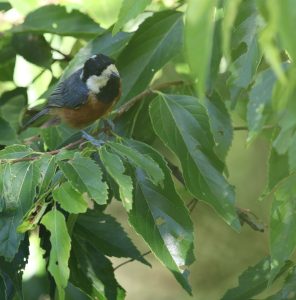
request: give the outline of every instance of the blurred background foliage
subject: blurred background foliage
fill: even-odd
[[[294,110],[283,113],[280,109],[290,102],[295,86],[287,83],[295,78],[295,71],[281,63],[290,61],[284,48],[295,54],[295,43],[290,41],[291,33],[285,34],[287,26],[293,28],[294,23],[278,27],[280,15],[287,13],[292,20],[294,11],[287,11],[274,1],[251,1],[239,12],[239,6],[243,1],[220,1],[225,5],[223,29],[223,47],[217,47],[216,43],[221,43],[219,18],[223,16],[222,9],[218,5],[215,24],[207,21],[211,10],[219,1],[197,1],[191,0],[187,12],[188,24],[186,45],[188,52],[186,57],[183,47],[177,56],[156,73],[151,69],[154,84],[175,80],[191,80],[189,63],[198,80],[197,87],[201,98],[213,84],[221,96],[228,100],[227,107],[232,108],[231,117],[234,127],[232,144],[226,160],[229,182],[236,187],[236,205],[250,209],[265,229],[264,233],[252,230],[249,226],[243,226],[240,234],[235,232],[206,205],[200,201],[192,214],[196,235],[195,255],[197,260],[191,269],[190,281],[194,297],[188,296],[164,267],[151,254],[147,257],[153,265],[152,269],[133,261],[116,271],[116,278],[128,292],[127,299],[174,299],[219,300],[227,290],[237,285],[239,273],[269,254],[268,228],[271,200],[258,201],[268,182],[268,164],[271,142],[281,155],[289,151],[290,163],[295,162],[293,145],[288,149],[288,140],[294,137]],[[10,145],[20,141],[16,133],[21,119],[25,119],[43,105],[52,85],[58,81],[65,69],[64,75],[70,73],[89,56],[92,47],[96,47],[96,38],[89,46],[88,41],[114,24],[117,20],[122,0],[12,0],[8,2],[0,2],[0,145]],[[44,263],[41,258],[38,238],[32,234],[30,242],[30,258],[24,276],[24,299],[47,299],[48,282],[45,276]],[[144,13],[124,25],[125,35],[116,35],[118,44],[111,55],[116,58],[130,38],[129,33],[135,31],[141,23],[155,11],[179,7],[184,12],[187,8],[183,1],[171,0],[155,0],[146,8]],[[55,19],[44,17],[45,31],[31,19],[25,19],[26,15],[47,4],[59,4],[61,16],[66,10],[73,19],[73,28],[66,28],[57,14]],[[126,213],[118,203],[114,203],[106,210],[116,216],[139,247],[142,252],[147,251],[146,245],[130,228],[126,221]],[[281,131],[277,138],[268,130],[259,136],[265,125],[279,119]],[[70,285],[66,294],[66,299],[86,299],[77,289]],[[143,118],[139,118],[147,131],[141,139],[149,143],[151,131],[142,112]],[[270,104],[272,86],[270,82],[277,84],[273,97],[284,94],[280,101]],[[234,24],[239,29],[238,38],[231,38],[231,28]],[[277,290],[276,286],[258,297],[262,300]],[[47,146],[51,149],[58,147],[59,142],[48,139]],[[190,86],[174,91],[175,93],[192,92],[194,87]],[[122,101],[139,93],[140,91],[127,91]],[[130,126],[124,120],[118,124],[119,132]],[[21,138],[32,136],[37,129],[31,127]],[[214,80],[209,72],[217,73],[219,68],[222,75]],[[261,77],[256,73],[263,70],[270,73]],[[114,266],[124,260],[113,258]],[[129,118],[135,113],[132,109],[124,118]],[[60,133],[62,142],[69,132]],[[250,100],[254,105],[247,105],[251,88]],[[196,17],[196,10],[205,15]],[[112,27],[113,34],[121,28]],[[53,23],[50,33],[47,23]],[[178,191],[187,195],[180,186]],[[136,82],[140,86],[150,83]],[[138,126],[133,133],[137,139],[137,132]],[[124,63],[132,63],[132,52],[129,61]],[[249,133],[244,130],[248,124]],[[193,28],[203,28],[196,32]],[[283,171],[279,167],[275,173]],[[204,45],[199,47],[197,40]],[[221,59],[215,62],[215,56]],[[75,19],[80,26],[75,26]],[[46,141],[46,132],[43,137]],[[31,31],[28,35],[26,29]]]

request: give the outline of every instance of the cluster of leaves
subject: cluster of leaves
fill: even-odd
[[[22,24],[16,25],[1,33],[0,48],[0,80],[12,83],[17,54],[40,68],[51,72],[51,82],[40,98],[46,98],[59,80],[63,80],[82,65],[92,54],[103,53],[115,59],[122,78],[123,95],[112,113],[115,129],[105,131],[100,121],[88,128],[95,138],[86,140],[82,134],[63,125],[20,130],[27,113],[28,101],[28,88],[3,89],[0,99],[0,211],[0,299],[21,298],[22,274],[28,255],[28,235],[33,232],[39,234],[52,286],[51,295],[64,299],[66,285],[71,284],[93,299],[124,299],[125,292],[115,279],[113,266],[108,257],[127,257],[149,265],[114,218],[104,211],[113,198],[120,201],[127,212],[130,225],[145,241],[153,253],[170,271],[187,292],[192,293],[188,280],[189,267],[193,262],[193,228],[188,209],[175,187],[177,180],[193,198],[209,204],[233,229],[239,231],[241,224],[234,205],[235,193],[226,176],[225,159],[231,143],[234,128],[230,116],[230,111],[236,111],[246,123],[249,144],[259,135],[265,135],[270,142],[269,179],[265,193],[273,197],[270,227],[270,241],[271,255],[243,273],[237,288],[227,292],[223,299],[248,299],[257,295],[283,274],[286,278],[283,289],[269,299],[283,299],[295,282],[294,264],[288,261],[295,247],[295,219],[294,198],[296,161],[294,157],[296,120],[294,103],[296,43],[292,34],[296,11],[293,1],[217,0],[177,1],[173,8],[155,7],[151,0],[124,0],[116,24],[105,30],[86,14],[57,5],[43,6],[27,14]],[[53,41],[57,36],[62,41],[68,36],[74,37],[76,41],[68,55],[53,47]],[[127,22],[141,16],[140,26],[130,33],[121,29]],[[64,71],[60,79],[54,77],[54,67],[57,63]],[[8,2],[0,5],[3,11],[12,9]],[[149,4],[154,12],[143,13]],[[55,53],[60,52],[62,58],[56,59]],[[166,70],[172,69],[177,70],[174,75]]]

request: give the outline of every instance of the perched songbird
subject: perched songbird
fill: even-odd
[[[79,69],[63,81],[60,82],[49,97],[47,106],[25,124],[25,128],[40,117],[48,113],[59,117],[64,122],[74,128],[81,128],[85,127],[109,112],[114,104],[119,100],[121,93],[121,82],[119,73],[112,59],[102,54],[98,54],[91,57],[85,62],[83,67]]]

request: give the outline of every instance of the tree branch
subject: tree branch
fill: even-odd
[[[130,100],[121,106],[115,113],[115,119],[120,117],[120,116],[126,112],[133,106],[144,98],[153,94],[157,90],[162,90],[170,87],[182,85],[186,84],[186,82],[181,80],[177,80],[179,81],[174,81],[162,83],[154,86],[155,87],[150,87],[134,97]]]

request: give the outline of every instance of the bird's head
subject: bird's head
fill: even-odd
[[[102,54],[98,54],[89,58],[85,63],[82,70],[81,77],[82,81],[86,83],[88,89],[93,93],[98,96],[100,100],[108,102],[114,99],[117,95],[119,91],[120,87],[120,76],[118,71],[112,59]]]

